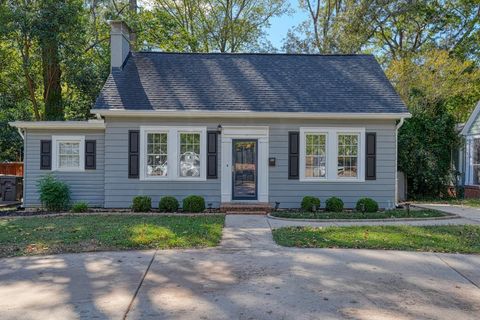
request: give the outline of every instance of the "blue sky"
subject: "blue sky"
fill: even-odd
[[[280,17],[273,18],[271,21],[271,27],[267,30],[268,38],[276,48],[280,49],[283,43],[283,40],[286,36],[289,29],[299,24],[304,21],[307,17],[307,13],[299,8],[298,0],[286,0],[289,4],[291,13],[290,15],[283,15]]]

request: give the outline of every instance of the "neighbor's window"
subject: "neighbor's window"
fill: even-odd
[[[52,136],[53,147],[52,162],[52,170],[67,171],[84,171],[84,144],[85,140],[84,136]]]
[[[472,148],[473,154],[473,183],[476,185],[480,185],[480,139],[473,139],[473,150]]]
[[[358,160],[359,138],[358,134],[338,134],[338,150],[337,173],[338,177],[343,178],[350,178],[358,176]]]
[[[326,134],[306,134],[305,139],[305,177],[310,178],[326,178]]]
[[[168,133],[148,133],[147,136],[147,176],[166,177],[168,173],[167,159],[168,157]]]
[[[180,133],[180,141],[179,164],[179,173],[180,177],[200,177],[201,151],[201,142],[200,144],[201,137],[200,133]]]

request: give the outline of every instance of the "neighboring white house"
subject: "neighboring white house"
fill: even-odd
[[[463,128],[461,132],[462,135],[465,139],[465,143],[463,152],[459,152],[459,158],[457,166],[459,171],[463,173],[463,182],[465,189],[465,197],[470,198],[480,198],[480,102],[479,102]]]

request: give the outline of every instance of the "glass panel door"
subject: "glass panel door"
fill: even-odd
[[[257,200],[257,140],[232,140],[233,152],[232,160],[233,162],[232,173],[232,183],[233,189],[232,198],[235,200]]]

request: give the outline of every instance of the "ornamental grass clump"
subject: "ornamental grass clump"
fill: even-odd
[[[71,210],[74,213],[84,213],[88,211],[88,203],[83,201],[81,201],[73,204]]]

